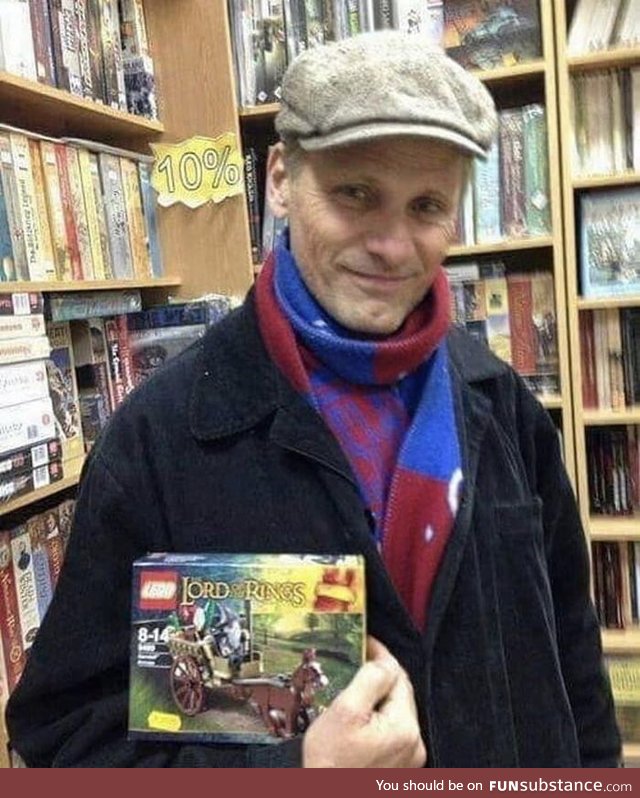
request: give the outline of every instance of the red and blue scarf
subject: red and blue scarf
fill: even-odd
[[[270,355],[298,392],[320,413],[339,442],[357,478],[363,500],[373,514],[377,541],[389,574],[418,628],[424,628],[432,586],[455,519],[462,478],[460,451],[456,425],[445,335],[449,325],[449,299],[446,275],[441,268],[427,297],[410,315],[399,332],[380,341],[357,338],[327,314],[308,291],[288,248],[286,236],[282,236],[273,254],[269,256],[256,284],[256,298],[260,329]]]

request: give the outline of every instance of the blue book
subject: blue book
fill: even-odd
[[[3,181],[0,178],[0,282],[16,280],[15,268],[9,222],[3,185]]]
[[[149,163],[139,161],[138,165],[143,212],[147,231],[148,245],[150,255],[153,277],[162,277],[164,273],[158,231],[156,208],[156,193],[151,185],[150,178],[151,167]]]
[[[640,295],[640,187],[587,193],[580,195],[580,267],[582,296],[587,297],[605,297],[635,294]]]
[[[478,244],[498,241],[503,238],[502,223],[500,168],[500,156],[498,144],[494,144],[486,160],[476,160],[474,171],[474,204],[475,226],[475,240]]]

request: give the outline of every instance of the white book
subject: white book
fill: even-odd
[[[49,356],[51,349],[48,337],[45,336],[18,338],[7,340],[0,340],[0,365],[13,364],[24,361],[43,359]]]
[[[29,6],[28,0],[0,0],[0,69],[30,80],[37,81],[37,73]]]
[[[56,437],[55,420],[52,403],[50,398],[31,401],[5,408],[0,416],[0,453],[4,453],[30,446]]]
[[[20,629],[24,650],[26,651],[31,647],[40,624],[40,615],[37,602],[36,582],[30,536],[26,524],[11,530],[11,551],[20,625]]]
[[[33,314],[26,316],[4,315],[0,315],[0,342],[17,338],[26,338],[42,336],[46,335],[46,328],[43,314]]]
[[[39,399],[46,399],[49,395],[49,387],[45,360],[30,361],[0,366],[0,408],[4,408],[9,406]]]
[[[569,27],[567,46],[568,55],[579,55],[588,51],[588,47],[590,23],[596,11],[597,6],[600,0],[578,0]]]
[[[632,116],[631,123],[632,139],[633,167],[636,172],[640,172],[640,66],[630,69],[631,97]]]

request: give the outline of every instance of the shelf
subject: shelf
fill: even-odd
[[[272,103],[255,106],[247,106],[239,108],[239,115],[241,119],[264,119],[276,116],[280,108],[280,103]]]
[[[589,517],[589,537],[593,540],[603,540],[612,539],[617,540],[640,539],[640,516],[597,516],[593,515]]]
[[[606,653],[618,652],[623,653],[640,653],[640,629],[617,630],[601,629],[603,647]]]
[[[545,71],[545,61],[542,59],[538,59],[524,63],[519,63],[512,66],[504,67],[498,67],[487,70],[472,70],[472,74],[485,83],[489,85],[497,83],[507,83],[513,80],[517,80],[524,78],[544,75]]]
[[[78,484],[81,471],[84,460],[84,457],[77,457],[64,464],[63,470],[67,475],[61,480],[55,482],[43,488],[31,492],[18,497],[0,505],[0,516],[6,515],[14,511],[27,506]]]
[[[624,743],[623,748],[623,758],[627,764],[629,760],[640,760],[640,744],[636,743]]]
[[[579,298],[576,301],[577,310],[592,310],[620,307],[618,308],[640,306],[640,294],[630,295],[623,295],[607,297]]]
[[[488,243],[469,245],[455,245],[451,246],[448,253],[448,257],[459,257],[472,256],[486,254],[494,254],[524,250],[544,248],[551,248],[554,243],[552,236],[546,236],[542,237],[536,237],[504,240]]]
[[[52,281],[42,282],[36,281],[0,282],[0,293],[41,292],[70,292],[104,290],[113,290],[139,288],[150,288],[177,287],[181,285],[181,278],[173,277],[158,278],[117,280],[67,281]]]
[[[581,176],[572,178],[572,185],[575,190],[582,190],[621,187],[640,183],[640,173],[636,172],[600,175]]]
[[[536,397],[540,402],[546,409],[562,409],[563,405],[563,399],[561,395],[545,394],[535,394]]]
[[[83,138],[91,138],[110,143],[138,140],[143,143],[158,137],[164,130],[162,123],[110,108],[102,104],[76,96],[66,91],[0,71],[0,106],[2,110],[2,122],[43,134],[57,137],[66,135]]]
[[[584,410],[582,414],[582,423],[586,426],[617,425],[640,424],[640,405],[633,407],[626,407],[620,410],[606,409],[594,409]]]
[[[596,52],[575,56],[571,56],[567,58],[568,67],[570,72],[578,72],[629,66],[640,63],[640,50],[637,48],[619,48],[621,49]]]

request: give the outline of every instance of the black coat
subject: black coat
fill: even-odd
[[[148,551],[208,552],[361,552],[366,556],[369,631],[388,646],[412,678],[431,766],[518,767],[615,766],[620,752],[610,693],[602,666],[598,627],[590,600],[587,549],[571,490],[562,465],[556,431],[549,417],[510,368],[458,330],[448,336],[465,482],[458,516],[432,594],[425,632],[417,631],[392,586],[373,542],[366,512],[351,471],[338,444],[316,412],[291,387],[266,355],[250,302],[207,333],[204,339],[155,375],[128,399],[91,453],[81,483],[73,533],[56,594],[32,650],[26,671],[8,706],[8,727],[16,749],[31,766],[210,766],[293,765],[299,761],[299,743],[250,747],[126,741],[131,562]]]

